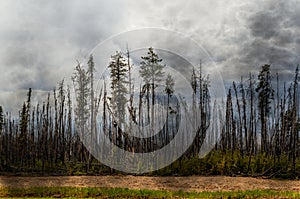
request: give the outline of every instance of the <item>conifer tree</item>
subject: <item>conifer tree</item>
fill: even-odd
[[[1,105],[0,107],[0,134],[1,136],[3,126],[4,124],[4,120],[3,109]]]
[[[262,152],[267,152],[268,150],[268,136],[267,132],[268,128],[268,121],[269,115],[271,111],[271,101],[273,100],[274,96],[274,90],[273,90],[271,82],[270,65],[266,64],[264,65],[263,65],[261,70],[258,76],[258,81],[259,81],[257,86],[256,91],[258,94],[258,103],[259,113],[261,125],[261,148]]]
[[[124,122],[125,116],[125,106],[127,102],[127,96],[128,92],[126,84],[128,84],[127,74],[128,70],[127,64],[126,60],[121,52],[116,52],[116,54],[112,56],[111,57],[111,61],[108,67],[110,68],[111,90],[111,100],[112,108],[114,112],[114,116],[119,122],[120,123]]]
[[[166,139],[167,137],[166,143],[168,143],[169,133],[169,128],[168,130],[169,124],[169,116],[170,106],[169,108],[170,104],[170,98],[173,94],[174,92],[174,88],[173,88],[175,84],[174,81],[174,80],[170,74],[168,74],[166,79],[165,86],[165,91],[167,95],[167,105],[166,122]]]
[[[155,89],[162,80],[164,75],[164,71],[163,70],[165,66],[165,65],[162,64],[162,59],[155,53],[153,48],[151,46],[148,50],[147,55],[141,57],[142,60],[139,72],[144,82],[143,91],[144,89],[146,93],[147,107],[147,123],[151,123],[151,134],[153,135],[155,134],[154,130],[155,128],[154,117],[155,109],[154,111],[155,97]],[[151,108],[151,121],[150,118],[150,88],[151,90],[152,99]]]

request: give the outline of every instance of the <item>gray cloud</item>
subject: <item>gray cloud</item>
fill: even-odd
[[[279,29],[280,29],[280,25],[281,17],[276,15],[273,15],[273,12],[261,12],[254,15],[249,21],[250,24],[249,27],[251,30],[252,35],[255,37],[260,37],[266,40],[273,38],[271,37],[276,37]]]
[[[272,69],[274,73],[278,72],[284,74],[282,77],[282,81],[289,81],[296,67],[300,62],[299,54],[300,52],[298,41],[300,32],[299,19],[300,6],[298,1],[268,0],[270,1],[258,1],[248,5],[236,11],[238,17],[243,16],[237,26],[242,26],[242,28],[239,35],[245,38],[239,37],[239,39],[233,42],[235,47],[233,56],[229,56],[222,62],[225,79],[232,81],[238,75],[246,76],[250,72],[259,70],[260,66],[264,64],[272,64]],[[232,39],[228,41],[232,44]]]
[[[285,1],[278,1],[272,5],[272,9],[264,12],[255,13],[249,21],[249,26],[251,33],[254,38],[253,42],[250,43],[249,47],[246,48],[248,52],[245,57],[249,62],[252,58],[257,64],[262,64],[262,62],[273,64],[275,65],[275,69],[285,68],[286,70],[290,70],[289,66],[295,68],[296,64],[300,61],[299,57],[297,56],[299,52],[296,51],[297,42],[296,44],[295,40],[299,37],[300,29],[297,23],[300,19],[295,21],[293,14],[289,15],[295,9],[299,9],[299,5],[296,7],[291,7],[290,3],[285,3]]]
[[[220,68],[223,78],[227,82],[240,79],[240,75],[247,76],[249,72],[256,71],[263,63],[271,63],[275,72],[281,72],[286,80],[292,75],[296,65],[300,62],[299,56],[300,52],[300,5],[299,0],[272,0],[262,1],[258,0],[241,2],[237,0],[219,1],[203,0],[199,1],[193,0],[184,1],[180,0],[169,1],[129,1],[125,2],[120,0],[104,1],[89,0],[45,1],[31,0],[27,1],[12,0],[8,1],[0,1],[0,10],[1,14],[0,23],[0,41],[1,45],[0,52],[0,104],[7,106],[15,106],[18,100],[8,100],[13,98],[12,92],[22,93],[14,95],[18,98],[30,87],[48,93],[63,77],[68,82],[77,60],[82,61],[98,43],[111,36],[118,33],[139,28],[152,27],[167,29],[180,32],[190,37],[200,44],[212,57]],[[194,52],[186,45],[175,46],[173,41],[166,41],[174,48],[174,52],[184,52],[192,56]],[[154,37],[153,46],[157,42]],[[202,57],[194,57],[198,60]]]
[[[12,1],[0,1],[0,10],[1,14],[0,23],[1,28],[0,33],[0,41],[1,45],[0,54],[0,70],[2,71],[0,75],[0,103],[8,109],[13,108],[17,112],[18,103],[21,104],[26,95],[26,90],[30,87],[39,91],[45,95],[53,89],[59,81],[65,78],[66,82],[70,82],[70,78],[77,60],[82,60],[92,49],[95,45],[112,34],[119,31],[119,18],[123,16],[121,10],[123,6],[122,1],[97,1],[93,0],[83,1],[78,0],[72,1],[42,1],[34,0],[26,1],[12,0]]]

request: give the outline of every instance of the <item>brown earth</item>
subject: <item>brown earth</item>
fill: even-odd
[[[115,187],[135,189],[165,190],[176,191],[174,190],[193,191],[221,191],[244,190],[267,189],[282,191],[287,190],[296,191],[300,191],[300,181],[259,179],[247,177],[225,177],[221,176],[207,177],[198,176],[182,177],[156,177],[134,176],[127,175],[129,176],[71,176],[49,177],[24,177],[0,176],[0,187],[15,187],[19,188],[49,186],[61,186],[84,187]]]

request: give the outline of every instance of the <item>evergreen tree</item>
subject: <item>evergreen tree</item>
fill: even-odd
[[[28,151],[28,142],[29,126],[30,112],[31,96],[32,90],[30,87],[27,96],[27,103],[24,102],[21,113],[20,118],[20,127],[19,144],[19,149],[21,156],[21,166],[24,166],[26,160],[27,162],[28,160],[28,158],[26,158]],[[25,157],[25,161],[24,159]]]
[[[167,105],[166,126],[166,138],[167,138],[166,142],[168,143],[169,133],[169,128],[168,130],[169,122],[169,111],[172,109],[168,106],[170,106],[170,98],[174,92],[174,88],[173,88],[175,84],[174,81],[174,80],[170,74],[168,74],[166,79],[165,86],[165,91],[167,95]]]
[[[258,84],[256,90],[258,94],[258,103],[259,113],[261,125],[261,148],[263,152],[267,152],[268,150],[268,136],[267,132],[268,128],[268,121],[269,115],[271,111],[271,102],[274,98],[274,90],[273,90],[271,82],[270,65],[266,64],[264,65],[263,65],[261,70],[258,76]]]
[[[94,95],[94,77],[95,67],[94,60],[92,55],[90,55],[90,57],[87,64],[88,64],[88,67],[87,74],[90,81],[90,115],[91,113],[90,119],[91,127],[91,131],[93,138],[95,135],[95,116],[96,118],[95,111],[95,105],[96,101]]]
[[[153,48],[151,46],[148,50],[147,55],[141,57],[142,60],[139,72],[141,77],[143,78],[144,84],[143,89],[146,93],[147,107],[147,123],[151,122],[150,121],[150,88],[151,90],[152,100],[151,113],[151,117],[152,135],[154,135],[155,134],[154,129],[155,125],[154,121],[154,117],[155,109],[154,111],[155,97],[155,89],[162,80],[162,79],[164,75],[163,68],[166,66],[161,63],[162,59],[155,53]]]
[[[298,116],[298,103],[299,105],[298,99],[299,91],[298,91],[299,73],[299,66],[297,66],[295,73],[295,75],[293,85],[293,96],[292,121],[292,128],[291,132],[292,132],[291,138],[291,142],[290,142],[292,146],[291,149],[292,147],[291,153],[292,151],[292,164],[294,175],[296,171],[296,164],[297,142],[299,139],[299,131],[297,126],[299,114]]]
[[[90,81],[90,106],[89,104],[90,110],[90,124],[91,140],[96,140],[96,135],[95,131],[96,125],[96,112],[95,108],[96,102],[94,95],[94,75],[95,67],[94,60],[92,55],[91,54],[87,63],[88,65],[87,74]],[[89,152],[88,162],[86,170],[88,171],[90,166],[90,161],[91,163],[92,157],[90,153]],[[93,148],[97,146],[94,145],[94,142],[91,143]]]
[[[85,131],[86,123],[87,122],[89,118],[89,114],[88,97],[90,93],[89,84],[89,78],[85,69],[80,66],[80,64],[78,64],[75,69],[75,71],[72,77],[73,83],[75,88],[76,96],[76,101],[77,103],[75,109],[74,108],[75,114],[75,119],[77,126],[77,127],[81,134],[81,136],[83,136]]]
[[[165,91],[166,93],[169,97],[173,95],[172,94],[174,93],[174,88],[173,88],[175,84],[174,81],[174,80],[170,74],[168,74],[166,79],[165,86]]]
[[[123,53],[117,51],[116,54],[111,56],[111,61],[108,67],[110,71],[111,97],[106,97],[110,100],[111,108],[107,106],[112,118],[111,125],[112,123],[111,136],[112,141],[120,147],[122,147],[123,142],[122,137],[122,124],[124,124],[126,111],[125,106],[127,102],[127,96],[128,92],[127,87],[128,82],[127,77],[128,68],[127,66],[127,62],[123,54]]]
[[[141,63],[141,69],[139,70],[140,74],[143,79],[145,84],[150,86],[148,88],[148,90],[151,86],[152,92],[152,105],[154,105],[155,101],[155,89],[157,86],[156,84],[161,82],[164,75],[163,68],[166,66],[161,63],[162,61],[162,59],[155,53],[153,48],[151,47],[148,49],[147,56],[143,56],[141,57],[143,61]]]
[[[2,106],[0,106],[0,136],[1,134],[4,123],[4,119],[3,110]]]
[[[110,68],[111,90],[112,88],[111,95],[112,93],[111,100],[112,108],[114,112],[114,116],[120,123],[124,122],[125,116],[125,106],[127,102],[127,97],[125,96],[129,93],[128,92],[126,84],[128,84],[127,75],[128,69],[126,60],[121,52],[116,52],[116,54],[112,56],[111,57],[111,61],[108,67]]]

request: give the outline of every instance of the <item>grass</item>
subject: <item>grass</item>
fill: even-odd
[[[270,190],[237,191],[228,192],[224,191],[218,192],[190,192],[178,191],[174,192],[164,191],[142,190],[133,190],[125,188],[86,188],[64,187],[36,187],[32,188],[26,188],[22,189],[16,188],[0,188],[0,197],[29,198],[300,198],[300,192],[285,191],[281,192]]]

